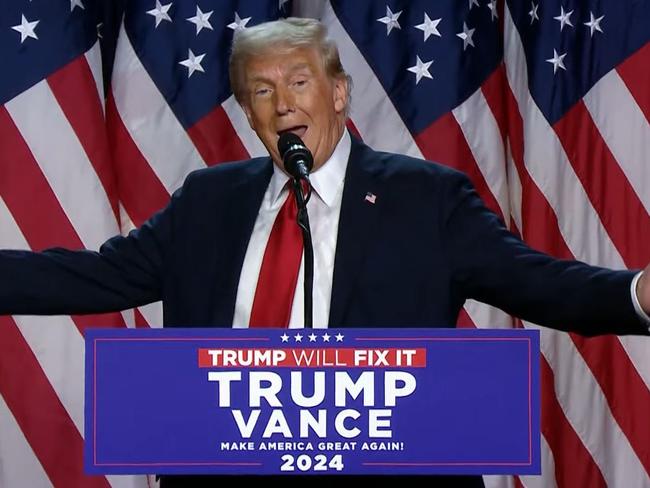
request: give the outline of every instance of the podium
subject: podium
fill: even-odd
[[[527,330],[369,328],[349,329],[293,329],[167,328],[163,329],[88,329],[86,341],[85,468],[89,474],[320,474],[405,475],[428,474],[540,474],[539,332]]]

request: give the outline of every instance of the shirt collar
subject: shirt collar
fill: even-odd
[[[310,174],[310,180],[313,190],[327,206],[331,206],[334,202],[338,192],[342,187],[351,150],[351,137],[347,129],[345,129],[342,136],[329,159],[316,171]],[[273,168],[273,174],[269,186],[271,201],[273,205],[279,200],[284,190],[289,179],[289,176],[281,170],[274,163]]]

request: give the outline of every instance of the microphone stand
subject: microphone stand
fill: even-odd
[[[293,178],[292,181],[293,192],[296,199],[298,211],[297,218],[297,224],[301,229],[303,238],[304,256],[304,328],[313,328],[313,283],[314,261],[313,247],[309,219],[306,205],[311,196],[311,186],[308,179],[303,179]],[[305,186],[307,190],[305,195],[302,181],[306,182]]]

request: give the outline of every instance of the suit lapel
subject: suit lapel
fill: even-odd
[[[383,173],[383,166],[375,152],[353,138],[351,151],[346,172],[339,223],[333,278],[329,325],[333,327],[345,326],[345,320],[359,275],[363,268],[368,248],[372,243],[374,232],[377,226],[382,208],[382,195],[385,181],[380,177]]]
[[[217,263],[215,276],[220,278],[216,280],[213,295],[214,299],[213,318],[215,324],[231,324],[233,319],[236,298],[239,280],[246,251],[263,198],[273,172],[271,158],[265,158],[242,171],[240,180],[234,182],[227,193],[227,197],[222,199],[225,210],[221,215],[221,224],[216,227],[223,230],[223,234],[217,237]],[[230,205],[237,205],[237,208],[226,208]]]

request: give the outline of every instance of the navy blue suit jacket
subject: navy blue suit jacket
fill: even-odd
[[[329,325],[333,327],[453,326],[466,297],[487,302],[533,322],[587,334],[608,333],[648,333],[635,314],[629,295],[633,272],[608,270],[570,261],[558,261],[532,250],[511,234],[494,214],[487,210],[465,176],[442,166],[400,155],[376,152],[358,141],[353,141],[344,187],[335,260]],[[21,251],[0,251],[0,276],[13,278],[0,280],[0,313],[60,314],[116,311],[163,299],[165,326],[231,326],[240,271],[261,201],[272,174],[271,158],[259,158],[244,162],[224,164],[192,173],[167,207],[127,237],[115,237],[104,244],[99,252],[53,249],[37,254]],[[377,196],[374,205],[364,199],[369,191]]]

